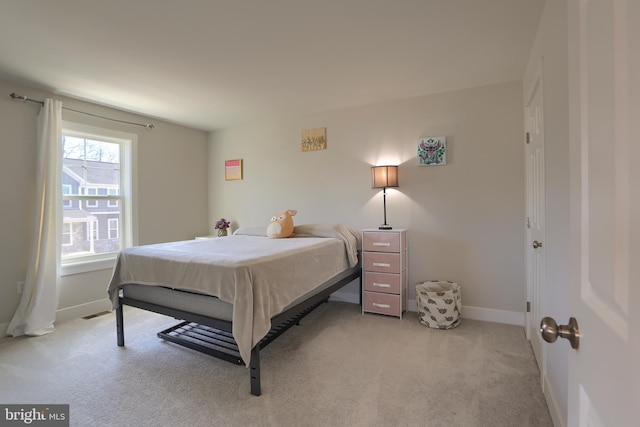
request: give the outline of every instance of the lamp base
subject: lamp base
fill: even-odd
[[[391,230],[392,228],[392,226],[385,224],[383,225],[381,225],[377,228],[380,230]]]

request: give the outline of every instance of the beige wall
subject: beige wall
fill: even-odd
[[[306,116],[245,125],[212,133],[210,138],[209,201],[210,219],[225,217],[234,221],[234,226],[266,224],[271,215],[288,208],[297,209],[296,223],[343,222],[358,228],[377,227],[382,221],[382,192],[370,188],[370,166],[377,164],[399,164],[399,189],[387,191],[388,220],[394,227],[409,229],[409,263],[410,299],[415,299],[415,283],[436,278],[460,282],[467,316],[521,324],[525,298],[524,248],[524,171],[522,82],[512,82]],[[447,166],[417,167],[416,142],[419,137],[443,135],[447,138]],[[300,130],[327,127],[327,151],[300,152]],[[223,161],[242,157],[244,164],[244,180],[224,181]],[[353,297],[358,295],[353,283],[347,290]]]
[[[138,162],[136,166],[138,181],[138,243],[143,244],[191,238],[207,232],[208,221],[207,214],[207,133],[114,110],[88,103],[56,96],[66,107],[128,121],[150,122],[156,126],[153,130],[98,119],[63,110],[63,119],[100,127],[138,134]],[[19,301],[15,285],[25,278],[33,217],[36,153],[35,142],[38,105],[11,100],[9,94],[13,92],[42,100],[52,94],[0,80],[0,219],[0,327],[5,326],[11,319]],[[112,271],[103,270],[96,272],[62,277],[59,281],[59,301],[58,320],[86,315],[105,307],[107,285]]]
[[[569,126],[568,81],[567,10],[566,1],[548,1],[545,5],[524,79],[524,88],[529,87],[538,66],[542,62],[543,100],[545,131],[546,230],[544,243],[545,247],[545,288],[542,308],[545,315],[564,320],[569,318],[569,173]],[[568,363],[567,352],[571,350],[566,346],[551,345],[546,347],[547,362],[546,366],[547,372],[544,389],[550,411],[556,425],[562,426],[567,424]]]
[[[212,232],[213,219],[225,216],[234,221],[234,226],[264,224],[274,213],[287,208],[299,209],[296,224],[331,221],[348,223],[358,229],[378,226],[382,221],[382,192],[370,188],[370,165],[387,163],[400,165],[400,188],[388,192],[388,220],[395,228],[409,228],[409,258],[410,300],[415,298],[413,285],[422,280],[441,279],[458,281],[462,286],[465,316],[515,323],[521,322],[525,298],[523,222],[524,212],[522,85],[520,81],[275,121],[250,124],[210,134],[208,147],[206,133],[154,120],[155,130],[115,124],[66,112],[63,118],[138,134],[139,244],[185,239]],[[32,215],[35,153],[35,123],[38,106],[15,101],[0,96],[0,122],[2,191],[2,216],[0,252],[0,325],[9,321],[18,302],[15,283],[24,279]],[[104,304],[104,290],[111,271],[63,277],[60,282],[60,317],[74,317],[91,313],[97,302]],[[419,136],[447,136],[448,165],[433,167],[417,167],[416,141]],[[327,127],[328,150],[304,153],[300,151],[300,130]],[[58,96],[67,106],[126,120],[150,121],[142,117]],[[235,158],[244,159],[244,180],[224,181],[223,160]],[[0,94],[14,91],[41,99],[49,94],[0,80]],[[357,299],[357,287],[353,283],[345,292],[346,300]]]

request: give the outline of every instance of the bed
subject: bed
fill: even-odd
[[[295,237],[283,239],[266,238],[264,227],[243,227],[229,237],[183,241],[133,247],[122,250],[119,254],[107,292],[116,313],[118,346],[124,346],[124,321],[123,306],[128,305],[163,314],[182,320],[179,324],[157,334],[164,339],[239,364],[249,366],[251,390],[252,395],[261,395],[259,351],[323,302],[339,288],[361,277],[359,261],[360,233],[345,224],[307,224],[295,227]]]

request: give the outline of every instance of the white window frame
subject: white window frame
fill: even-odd
[[[108,239],[118,239],[120,235],[119,224],[119,219],[117,218],[109,218],[108,221]],[[115,231],[116,236],[112,238],[112,231]],[[115,224],[115,227],[112,225]]]
[[[109,199],[107,203],[107,206],[110,207],[119,207],[118,200],[115,200]],[[116,188],[108,188],[106,192],[110,195],[119,195],[118,189]]]
[[[84,190],[84,194],[86,195],[93,196],[97,196],[98,194],[98,188],[96,187],[85,187]],[[98,206],[98,201],[99,200],[96,199],[92,200],[85,200],[85,207],[88,208],[97,208]]]
[[[121,169],[119,203],[121,212],[118,230],[118,235],[122,248],[130,247],[137,244],[137,199],[136,195],[137,183],[137,175],[135,166],[137,162],[137,134],[128,133],[71,122],[62,121],[62,133],[65,135],[120,144],[120,165]],[[59,256],[58,260],[60,275],[63,276],[113,268],[118,252],[93,254],[76,257],[71,257],[63,259]],[[62,220],[63,212],[62,203],[57,211],[59,216],[58,223],[62,232]],[[86,195],[78,195],[77,199],[85,199]],[[59,190],[62,201],[62,185]],[[63,239],[60,234],[60,246]]]
[[[62,194],[72,194],[72,186],[69,184],[63,184],[62,187]],[[63,207],[70,208],[72,207],[72,201],[64,201],[63,203]]]
[[[73,230],[72,223],[63,223],[62,226],[61,235],[62,233],[61,241],[61,245],[64,246],[71,246],[73,243]],[[68,237],[68,242],[65,243],[64,236],[67,235]],[[65,232],[65,225],[68,226],[68,232]]]

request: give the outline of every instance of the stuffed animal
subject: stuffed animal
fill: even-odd
[[[297,214],[297,210],[292,210],[290,209],[283,212],[279,213],[271,218],[271,220],[267,226],[266,235],[271,238],[286,238],[294,236],[294,227],[293,216]]]

